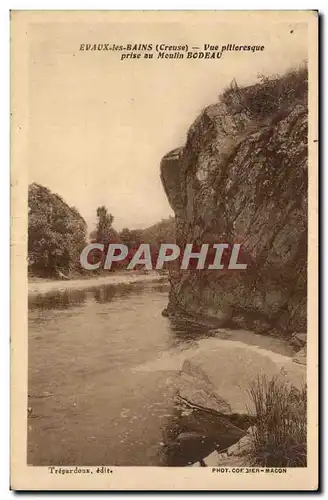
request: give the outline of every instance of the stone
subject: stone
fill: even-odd
[[[300,348],[305,346],[307,341],[307,334],[305,333],[296,333],[292,336],[291,340],[291,344],[295,347],[296,347]]]
[[[307,341],[307,333],[296,333],[295,336],[296,340],[297,339],[305,345]]]
[[[293,333],[291,340],[290,339],[291,346],[292,344],[294,348],[299,348],[299,349],[305,346],[307,341],[307,334],[305,333],[295,333],[294,335]]]
[[[217,465],[218,467],[222,466],[226,467],[230,467],[249,466],[248,458],[246,455],[241,457],[242,456],[238,456],[230,455],[231,456],[225,455],[219,462]]]
[[[293,362],[302,365],[306,365],[307,356],[306,353],[306,348],[303,348],[297,353],[296,354],[293,358]]]
[[[239,441],[230,447],[229,447],[227,452],[228,456],[233,455],[238,456],[242,456],[246,455],[250,453],[252,449],[252,437],[248,434],[240,439]]]
[[[219,413],[227,414],[231,414],[231,407],[216,391],[214,386],[204,371],[199,365],[191,363],[190,360],[185,360],[181,372],[178,382],[178,391],[180,398],[198,407],[202,408],[211,409]]]
[[[265,377],[269,379],[276,377],[287,383],[299,389],[304,385],[306,378],[306,368],[293,362],[291,358],[264,350],[256,346],[249,346],[227,340],[212,338],[203,343],[204,348],[189,359],[184,361],[180,375],[177,381],[177,388],[179,396],[192,405],[212,410],[228,417],[232,412],[242,415],[255,413],[249,394],[250,385],[259,377]],[[247,431],[241,431],[237,439],[243,436]]]
[[[204,462],[206,466],[214,466],[218,465],[219,461],[219,455],[217,451],[213,451],[212,453],[203,459]]]
[[[251,436],[255,434],[256,430],[256,426],[250,426],[247,430],[247,434],[250,434]]]

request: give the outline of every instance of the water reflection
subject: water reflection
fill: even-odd
[[[175,408],[175,388],[173,380],[178,372],[169,368],[157,370],[150,376],[148,371],[134,371],[138,367],[157,360],[162,355],[170,360],[174,353],[186,349],[199,338],[208,334],[205,328],[188,327],[184,322],[173,322],[160,314],[167,304],[168,283],[142,283],[107,285],[87,289],[43,294],[29,297],[29,388],[30,402],[28,452],[29,463],[37,465],[82,462],[95,465],[101,463],[116,465],[175,465],[191,456],[195,441],[192,435],[193,444],[188,444],[185,436],[180,436],[189,425]],[[175,429],[177,436],[171,434],[170,428]],[[205,437],[206,448],[210,441]],[[162,431],[168,435],[162,438]]]
[[[100,304],[104,304],[110,302],[114,299],[115,295],[119,295],[118,291],[119,290],[115,289],[120,287],[111,286],[102,286],[98,288],[94,288],[92,291],[94,300],[98,303]],[[124,295],[122,288],[121,290],[121,295]]]
[[[94,300],[100,304],[108,303],[115,299],[122,298],[135,294],[146,292],[151,289],[156,293],[163,293],[168,292],[170,286],[166,283],[155,283],[151,285],[140,282],[128,283],[103,285],[99,286],[76,290],[51,291],[47,293],[34,294],[28,297],[28,306],[30,310],[39,309],[66,309],[73,307],[80,306],[84,304],[86,300]]]
[[[216,330],[207,326],[201,325],[194,323],[189,322],[185,320],[177,318],[169,318],[168,321],[170,329],[172,333],[170,339],[172,348],[176,347],[181,344],[187,344],[187,346],[193,345],[201,338],[208,338],[212,337],[216,335]]]
[[[86,295],[85,291],[81,290],[66,290],[62,291],[50,292],[46,294],[39,294],[33,295],[28,297],[28,307],[30,310],[39,309],[51,310],[52,309],[67,309],[74,306],[82,306],[86,299]]]

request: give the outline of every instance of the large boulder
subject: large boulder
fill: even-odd
[[[185,145],[167,154],[161,162],[161,176],[165,191],[176,216],[176,237],[178,245],[210,243],[242,244],[241,262],[247,263],[247,269],[242,271],[212,270],[199,271],[192,269],[180,272],[178,268],[172,268],[169,313],[214,318],[226,325],[233,323],[245,328],[259,331],[276,330],[288,334],[306,331],[307,219],[307,70],[303,68],[279,78],[265,79],[260,83],[244,88],[233,87],[224,92],[217,103],[205,109],[190,128]]]
[[[231,405],[217,393],[215,387],[200,364],[196,359],[194,362],[187,359],[184,363],[182,368],[178,385],[180,398],[200,408],[210,409],[223,414],[231,414]]]
[[[194,356],[184,362],[178,382],[178,394],[184,400],[197,407],[208,409],[227,416],[233,413],[242,415],[255,413],[249,393],[250,386],[259,379],[265,379],[269,381],[272,377],[276,377],[280,380],[300,390],[305,384],[306,378],[306,367],[292,362],[292,358],[276,354],[271,357],[269,352],[254,346],[240,346],[236,341],[236,347],[231,346],[232,342],[220,340],[211,344],[211,349],[200,351]]]

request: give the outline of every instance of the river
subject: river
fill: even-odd
[[[175,361],[216,333],[212,330],[175,323],[160,314],[167,304],[168,282],[155,281],[100,286],[83,290],[73,290],[32,295],[29,299],[29,368],[28,463],[35,465],[161,465],[170,466],[191,464],[214,449],[217,435],[217,421],[215,416],[183,407],[176,399],[175,381],[179,367]],[[183,436],[178,442],[176,436]]]

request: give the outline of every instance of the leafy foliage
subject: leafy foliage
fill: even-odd
[[[46,187],[34,183],[29,186],[28,197],[28,260],[30,269],[38,275],[53,276],[59,271],[69,272],[70,270],[78,265],[80,253],[86,243],[86,223],[75,207],[71,207],[63,201],[61,197],[53,193]]]
[[[129,249],[136,249],[140,244],[142,240],[142,230],[136,229],[132,229],[124,228],[119,232],[119,237],[121,241],[121,243],[126,245]]]
[[[97,242],[102,243],[106,245],[112,240],[113,233],[112,226],[114,219],[112,214],[108,213],[108,209],[104,206],[97,207],[97,215],[98,219],[96,231],[96,236]]]
[[[290,71],[282,76],[278,75],[269,77],[263,75],[259,75],[260,83],[253,85],[240,88],[234,79],[230,87],[223,92],[222,99],[228,107],[234,109],[239,112],[243,111],[247,112],[252,119],[263,119],[274,116],[278,110],[282,111],[292,106],[293,108],[299,103],[304,103],[304,96],[307,96],[308,84],[308,71],[305,63],[298,68]]]
[[[175,220],[172,216],[166,219],[163,219],[159,222],[147,228],[142,231],[142,235],[143,241],[148,243],[151,245],[159,247],[162,243],[175,243],[176,240],[175,235]]]

